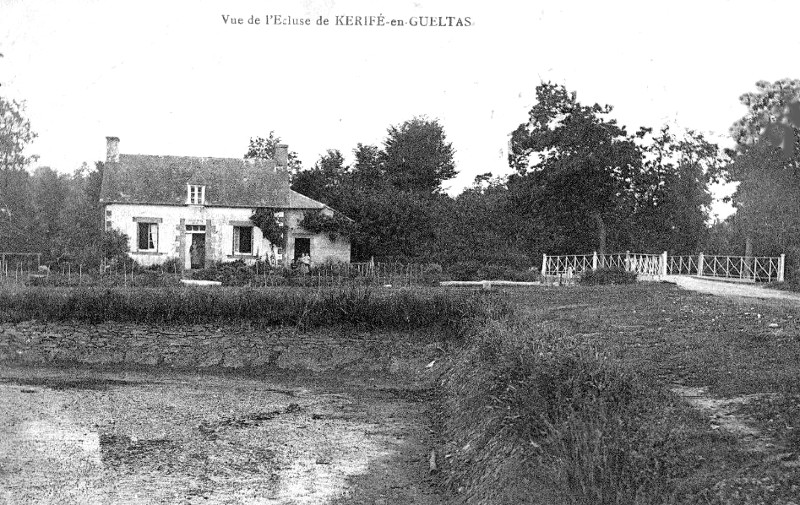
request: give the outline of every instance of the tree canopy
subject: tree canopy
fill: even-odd
[[[251,138],[246,152],[243,158],[251,158],[274,159],[276,146],[282,143],[282,139],[276,135],[274,131],[271,131],[267,137],[257,137]],[[302,169],[302,164],[299,159],[298,154],[294,151],[288,151],[288,168],[291,174],[296,173]]]
[[[444,130],[437,120],[431,120],[424,117],[416,117],[398,125],[389,127],[388,133],[378,158],[382,166],[382,172],[396,189],[431,194],[440,192],[442,182],[458,175],[453,158],[454,151],[451,143],[447,142]]]
[[[797,203],[800,199],[800,118],[795,118],[800,102],[800,79],[783,79],[772,83],[763,80],[756,83],[757,91],[743,94],[739,99],[747,109],[746,114],[732,125],[731,134],[737,146],[728,153],[733,157],[726,171],[729,179],[740,183],[731,199],[737,209],[736,224],[742,228],[748,244],[754,244],[756,254],[774,254],[788,252],[794,257],[800,255],[800,212]]]
[[[554,252],[596,249],[601,252],[606,251],[609,234],[613,240],[622,231],[617,223],[631,211],[630,183],[640,170],[641,154],[632,137],[614,120],[607,117],[613,108],[596,104],[587,107],[578,102],[575,93],[570,93],[562,86],[543,82],[536,90],[537,102],[529,112],[529,120],[512,132],[509,162],[516,172],[509,181],[515,206],[537,221],[532,231],[536,236],[549,235]]]

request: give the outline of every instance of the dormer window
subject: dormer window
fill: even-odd
[[[188,203],[192,205],[205,205],[205,186],[197,185],[188,185]]]

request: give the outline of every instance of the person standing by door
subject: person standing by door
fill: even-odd
[[[300,257],[299,264],[299,268],[301,275],[306,275],[310,272],[311,262],[310,256],[306,252]]]

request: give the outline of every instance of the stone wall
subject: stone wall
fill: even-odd
[[[437,357],[443,350],[440,344],[424,336],[404,333],[381,333],[361,332],[345,328],[316,330],[303,334],[292,328],[255,329],[244,326],[198,325],[162,326],[108,322],[96,325],[74,322],[47,323],[30,321],[0,324],[0,360],[35,363],[68,362],[109,365],[117,364],[162,366],[183,368],[278,369],[322,371],[328,370],[409,373],[420,371],[428,361]]]

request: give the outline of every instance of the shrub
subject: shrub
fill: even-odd
[[[436,263],[430,263],[423,266],[421,270],[421,281],[427,285],[438,285],[442,280],[446,280],[446,276],[441,265]]]
[[[590,504],[613,503],[663,503],[673,492],[675,478],[692,474],[694,462],[681,456],[689,447],[678,411],[689,411],[689,407],[635,375],[625,372],[587,346],[530,320],[497,319],[484,322],[473,331],[463,351],[455,357],[443,377],[444,416],[443,435],[450,455],[443,479],[446,485],[461,495],[460,503],[486,503],[507,504],[527,502],[530,496],[543,496],[543,502]]]
[[[462,261],[451,264],[447,268],[447,272],[450,278],[457,280],[480,280],[478,273],[481,269],[483,265],[481,263],[474,261]]]
[[[447,269],[448,276],[453,279],[458,280],[505,280],[523,282],[532,282],[541,280],[538,272],[523,268],[509,265],[493,264],[484,264],[474,261],[464,261],[452,264]]]
[[[285,225],[278,220],[274,215],[281,210],[277,208],[257,208],[251,216],[250,221],[261,230],[262,236],[268,240],[271,244],[278,245],[283,244],[285,239]]]
[[[604,285],[631,284],[637,282],[637,274],[634,272],[628,272],[623,269],[610,268],[606,269],[588,270],[581,274],[579,283],[583,285]]]
[[[332,216],[324,214],[321,210],[303,212],[305,213],[299,224],[300,227],[312,233],[325,233],[331,241],[336,241],[341,236],[347,237],[353,234],[356,229],[355,223],[336,211]]]

